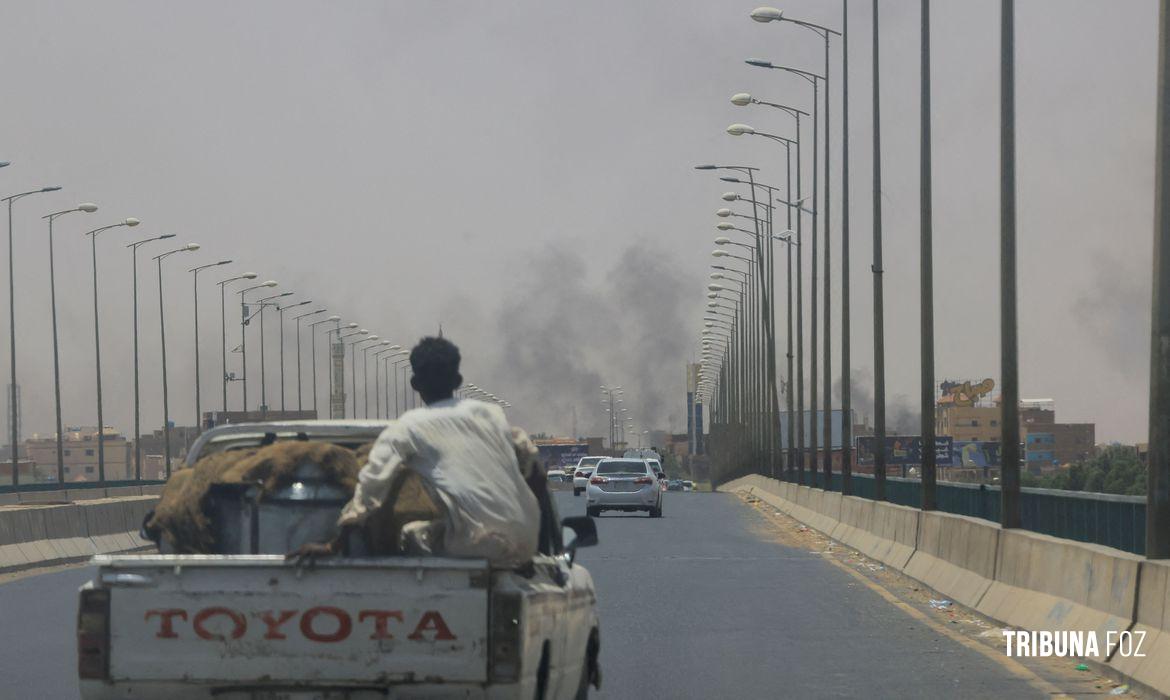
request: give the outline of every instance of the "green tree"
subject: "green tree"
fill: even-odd
[[[1089,459],[1073,463],[1069,468],[1047,475],[1039,480],[1039,485],[1045,488],[1130,495],[1144,495],[1146,490],[1146,468],[1137,458],[1136,450],[1132,446],[1110,445]]]

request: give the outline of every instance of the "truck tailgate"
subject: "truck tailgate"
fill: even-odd
[[[222,556],[127,555],[98,558],[101,586],[110,590],[110,680],[202,682],[236,686],[277,682],[314,685],[349,686],[403,682],[486,682],[488,655],[489,566],[474,560],[399,558],[321,560],[312,568],[300,569],[270,555]]]

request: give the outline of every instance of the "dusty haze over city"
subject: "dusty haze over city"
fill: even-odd
[[[134,215],[143,225],[102,234],[99,255],[106,424],[132,431],[130,241],[168,232],[203,249],[167,260],[165,281],[172,415],[179,426],[194,422],[191,266],[231,257],[224,276],[250,270],[403,346],[441,328],[464,349],[466,378],[512,402],[511,419],[532,431],[561,433],[603,434],[598,385],[623,385],[633,420],[647,428],[685,430],[685,363],[696,355],[721,182],[691,166],[709,162],[757,165],[765,182],[781,181],[783,152],[773,141],[724,133],[733,121],[788,135],[790,123],[775,111],[730,105],[736,91],[808,108],[812,90],[797,78],[743,64],[756,56],[820,71],[822,44],[816,36],[753,23],[750,3],[664,0],[572,3],[531,0],[488,3],[350,2],[161,3],[64,1],[8,4],[0,22],[0,135],[0,189],[6,194],[51,184],[63,191],[20,200],[15,209],[18,367],[26,435],[54,431],[45,213],[93,200],[100,212],[63,218],[56,227],[65,424],[95,424],[90,256],[81,232]],[[1059,421],[1096,421],[1098,441],[1144,441],[1147,416],[1157,3],[1050,0],[1019,3],[1017,15],[1021,395],[1055,399]],[[937,374],[939,378],[998,378],[998,15],[994,2],[933,2]],[[887,364],[892,428],[911,431],[918,386],[918,17],[916,3],[882,3],[882,96]],[[859,3],[851,15],[851,77],[853,359],[858,413],[871,415],[870,135],[869,10]],[[157,285],[150,257],[162,247],[143,249],[140,272],[144,431],[161,426]],[[218,272],[200,279],[204,409],[220,409]],[[783,9],[813,22],[838,23],[838,4],[796,0]],[[268,347],[269,405],[279,407],[274,334]],[[229,348],[239,342],[238,310],[229,300]],[[834,211],[834,263],[838,262],[840,216]],[[239,409],[239,385],[231,386],[230,408]],[[290,371],[288,403],[295,407],[295,384]]]

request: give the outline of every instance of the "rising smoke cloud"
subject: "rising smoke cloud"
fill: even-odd
[[[921,412],[916,404],[905,393],[894,393],[886,396],[886,421],[887,435],[918,435],[921,431]],[[856,416],[855,420],[869,425],[873,425],[874,409],[874,384],[872,370],[866,367],[851,370],[851,383],[850,387],[851,407]],[[839,408],[842,395],[842,386],[839,378],[833,385],[834,402]]]
[[[637,242],[611,258],[613,262],[602,275],[596,275],[596,251],[587,258],[578,250],[555,243],[538,250],[522,265],[509,301],[496,313],[494,360],[484,382],[490,381],[513,405],[509,418],[530,431],[568,436],[576,423],[578,436],[607,434],[607,419],[600,402],[600,386],[623,386],[625,405],[640,428],[676,430],[685,415],[685,364],[688,359],[692,329],[683,310],[688,288],[668,253]]]

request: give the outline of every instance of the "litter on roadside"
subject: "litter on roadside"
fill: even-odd
[[[1111,690],[1109,694],[1114,696],[1118,696],[1122,695],[1127,694],[1129,690],[1129,686],[1126,684],[1117,687]]]
[[[1075,670],[1080,671],[1088,671],[1090,670],[1089,666],[1083,663],[1078,663],[1074,668]]]
[[[985,631],[979,634],[980,637],[995,638],[1002,638],[1007,630],[999,628],[994,628]]]
[[[943,599],[930,599],[930,606],[934,609],[945,610],[949,609],[953,605],[952,601]]]

